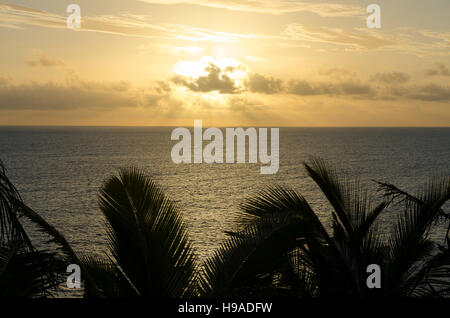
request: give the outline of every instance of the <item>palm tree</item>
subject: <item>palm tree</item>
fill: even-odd
[[[19,194],[6,175],[5,168],[0,160],[0,297],[42,297],[51,295],[62,280],[62,261],[57,257],[55,252],[45,251],[38,251],[33,245],[22,224],[20,213],[23,203]]]
[[[369,297],[438,296],[449,295],[450,285],[450,241],[448,229],[441,245],[430,239],[431,230],[440,220],[450,229],[450,216],[441,209],[450,198],[450,178],[436,179],[431,181],[413,196],[389,184],[379,183],[380,188],[385,194],[385,200],[375,206],[371,204],[366,190],[360,185],[359,181],[340,176],[322,160],[314,159],[309,163],[304,164],[308,174],[320,188],[330,204],[332,231],[331,235],[302,195],[291,189],[277,186],[262,191],[255,197],[248,200],[242,205],[243,219],[247,221],[249,215],[255,218],[242,231],[230,234],[231,236],[205,265],[200,283],[202,295],[231,296],[288,295],[298,297]],[[397,223],[388,238],[384,238],[376,221],[378,217],[390,205],[404,209],[397,219]],[[382,289],[369,289],[366,284],[367,268],[369,264],[378,264],[381,269]]]

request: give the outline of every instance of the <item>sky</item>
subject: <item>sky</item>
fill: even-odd
[[[372,0],[368,1],[342,0],[241,0],[30,0],[0,2],[0,125],[153,126],[192,126],[194,120],[202,120],[204,126],[229,127],[254,126],[272,127],[295,126],[450,126],[450,0]],[[381,28],[368,28],[366,7],[375,3],[380,7]],[[71,3],[80,7],[80,28],[69,28],[67,20],[74,23],[66,9]]]

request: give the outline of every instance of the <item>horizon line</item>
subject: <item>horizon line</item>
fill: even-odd
[[[202,128],[214,127],[221,128],[237,128],[241,127],[246,128],[306,128],[450,128],[450,125],[446,126],[324,126],[291,126],[271,125],[249,126],[240,126],[238,125],[234,126],[203,126]],[[42,127],[54,127],[56,128],[61,127],[98,128],[160,128],[166,128],[187,127],[194,128],[194,125],[189,125],[185,126],[181,125],[0,125],[0,127],[33,127],[37,128]]]

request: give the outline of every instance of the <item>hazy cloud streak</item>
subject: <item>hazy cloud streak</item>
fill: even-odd
[[[237,11],[253,12],[258,13],[272,14],[276,15],[295,12],[311,12],[324,17],[345,17],[360,16],[365,14],[365,9],[361,7],[357,6],[334,3],[318,3],[298,1],[274,0],[190,0],[139,0],[139,1],[156,4],[170,5],[171,4],[191,4]]]
[[[196,27],[174,24],[168,24],[156,25],[146,21],[151,21],[151,17],[143,15],[122,14],[114,16],[110,15],[96,16],[82,16],[81,29],[78,31],[87,31],[148,38],[194,41],[229,42],[237,42],[242,39],[252,39],[258,37],[253,34],[242,34],[222,32]],[[10,4],[0,3],[0,27],[15,28],[21,28],[26,25],[57,28],[66,28],[66,21],[67,17],[25,7]]]

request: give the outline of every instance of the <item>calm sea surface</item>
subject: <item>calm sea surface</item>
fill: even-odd
[[[105,250],[105,235],[102,216],[98,208],[97,193],[104,180],[120,167],[133,166],[142,168],[156,181],[183,210],[191,235],[201,259],[209,256],[225,237],[224,231],[237,229],[239,204],[258,190],[276,183],[290,186],[302,193],[325,221],[328,215],[328,207],[317,187],[307,177],[302,164],[312,156],[317,156],[327,160],[354,176],[358,177],[373,190],[377,189],[371,180],[389,181],[408,190],[413,190],[430,176],[450,175],[450,128],[280,128],[280,169],[275,175],[260,175],[260,164],[173,164],[170,155],[171,149],[175,142],[169,139],[173,128],[65,127],[0,127],[0,159],[6,164],[8,175],[22,195],[26,203],[46,218],[63,233],[77,251],[103,255]],[[390,222],[386,215],[386,229]]]

